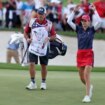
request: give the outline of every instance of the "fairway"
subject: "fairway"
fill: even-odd
[[[85,92],[84,86],[81,83],[79,79],[78,74],[77,72],[73,72],[49,71],[48,74],[47,81],[47,85],[48,89],[44,91],[43,91],[39,89],[41,80],[40,79],[40,71],[37,71],[37,75],[36,80],[38,87],[38,89],[33,91],[27,91],[25,88],[25,87],[29,82],[29,75],[28,71],[23,71],[25,70],[20,71],[16,70],[0,70],[0,105],[85,105],[81,101],[84,96]],[[86,105],[104,105],[105,101],[105,93],[104,95],[105,89],[105,73],[103,72],[104,73],[96,72],[98,73],[92,72],[92,82],[94,86],[94,93],[93,98],[91,103],[87,103]]]

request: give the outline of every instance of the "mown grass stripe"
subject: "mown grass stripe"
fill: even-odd
[[[48,71],[72,71],[76,72],[77,70],[78,69],[74,66],[48,66],[47,70],[48,68]],[[28,70],[28,65],[27,67],[23,67],[19,64],[10,64],[4,63],[0,63],[0,69],[4,69],[17,70]],[[94,67],[92,71],[95,72],[105,72],[105,67],[95,67],[95,69]],[[37,65],[36,68],[37,70],[41,70],[40,65]]]

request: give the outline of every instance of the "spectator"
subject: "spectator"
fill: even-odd
[[[82,10],[83,8],[84,14],[89,14],[89,4],[90,6],[89,0],[81,0],[80,8],[81,6]]]
[[[77,5],[73,3],[72,0],[68,0],[67,5],[64,9],[63,7],[62,18],[62,27],[64,31],[68,30],[72,30],[70,26],[69,26],[67,22],[67,17],[68,19],[69,14],[71,14],[71,13],[76,6]]]
[[[56,26],[57,31],[58,30],[62,30],[61,22],[62,18],[62,9],[63,5],[61,1],[59,1],[57,6],[58,18],[58,22]]]
[[[34,4],[33,0],[28,0],[24,3],[23,4],[21,9],[22,11],[21,15],[22,19],[22,24],[23,28],[29,21],[31,16],[31,14]]]
[[[52,9],[51,3],[50,2],[47,6],[46,4],[46,18],[52,22],[53,22],[53,18]]]
[[[17,17],[16,21],[16,25],[17,27],[21,27],[22,26],[21,15],[21,10],[23,3],[21,0],[16,0],[16,19]]]
[[[16,4],[15,0],[8,0],[8,2],[6,4],[6,27],[11,27],[9,28],[13,27],[16,27]]]
[[[56,2],[52,0],[51,3],[51,12],[53,16],[52,22],[56,24],[57,22],[58,24],[58,15],[57,8],[58,10],[57,5],[57,3]]]
[[[50,6],[51,10],[51,14],[49,15],[52,15],[52,21],[54,24],[56,30],[62,29],[61,28],[61,23],[60,22],[62,10],[62,5],[61,1],[57,0],[51,0]]]
[[[3,14],[2,11],[3,5],[2,4],[2,0],[0,0],[0,28],[2,25]]]
[[[4,28],[6,24],[6,3],[4,2],[2,2],[2,28]]]
[[[85,3],[84,0],[81,0],[81,4],[77,5],[78,9],[78,11],[76,11],[75,18],[75,23],[79,25],[81,24],[81,18],[83,14],[85,14],[84,8],[85,6],[84,7]]]
[[[46,0],[34,0],[36,10],[37,9],[41,7],[44,7]]]

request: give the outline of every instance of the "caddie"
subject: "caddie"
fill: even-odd
[[[56,36],[56,33],[54,28],[52,24],[52,22],[50,22],[50,21],[46,19],[46,12],[45,8],[41,7],[37,10],[37,18],[32,18],[29,23],[25,28],[24,32],[24,36],[26,39],[29,44],[30,42],[29,51],[29,65],[30,77],[31,81],[27,87],[26,85],[26,89],[32,90],[37,88],[36,79],[35,81],[36,74],[35,76],[36,72],[36,68],[35,67],[37,63],[38,65],[38,59],[39,57],[41,68],[41,74],[42,78],[41,82],[40,89],[45,90],[46,88],[46,80],[47,72],[47,68],[46,68],[48,64],[48,45],[50,40],[54,40]]]

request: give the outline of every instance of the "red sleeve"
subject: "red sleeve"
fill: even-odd
[[[30,33],[31,31],[31,27],[30,29],[29,24],[27,24],[24,30],[25,33]]]
[[[104,4],[102,2],[94,2],[94,4],[99,15],[101,18],[104,18],[105,16],[104,13],[105,13],[105,10],[104,9],[105,8]],[[104,7],[104,8],[103,8]]]
[[[50,36],[55,36],[56,34],[56,32],[54,26],[52,25],[50,32]]]

